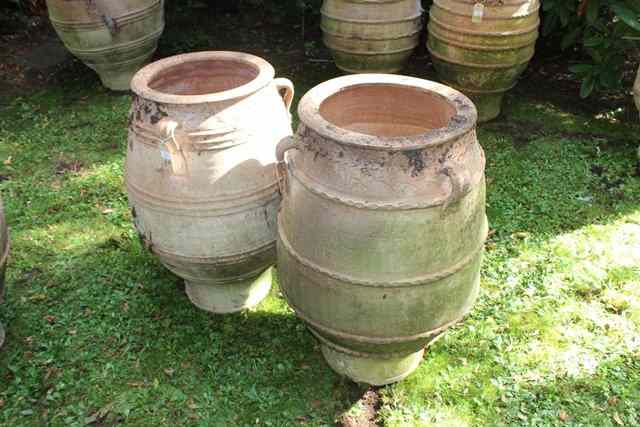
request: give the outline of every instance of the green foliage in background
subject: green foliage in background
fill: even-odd
[[[548,39],[547,43],[560,43],[560,48],[564,51],[572,49],[578,52],[582,58],[580,63],[569,68],[582,80],[581,97],[586,98],[596,90],[621,89],[623,81],[622,76],[624,65],[630,51],[637,46],[640,39],[640,3],[636,0],[543,0],[543,21],[542,36]]]

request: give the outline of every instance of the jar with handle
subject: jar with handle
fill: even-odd
[[[131,85],[135,95],[131,109],[125,178],[134,224],[144,243],[166,267],[185,280],[187,295],[196,306],[217,313],[233,312],[256,305],[268,294],[271,283],[271,266],[275,263],[276,215],[280,200],[275,167],[275,147],[278,142],[292,134],[289,109],[293,98],[293,84],[287,79],[274,77],[275,71],[269,63],[259,57],[237,52],[210,51],[174,56],[148,65],[135,75]]]
[[[381,385],[401,380],[416,369],[426,348],[470,310],[479,290],[481,260],[487,229],[485,211],[484,154],[475,136],[476,110],[469,99],[457,91],[437,83],[404,76],[365,74],[342,77],[320,84],[305,95],[297,108],[301,122],[295,137],[282,140],[276,151],[283,200],[278,218],[278,280],[286,300],[319,341],[325,359],[334,370],[358,382]]]

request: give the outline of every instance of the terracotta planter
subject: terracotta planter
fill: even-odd
[[[323,36],[324,43],[332,52],[337,66],[342,70],[353,73],[376,72],[396,72],[403,68],[411,54],[419,42],[419,37],[422,30],[422,8],[419,0],[325,0],[321,11]]]
[[[409,375],[422,360],[425,345],[429,345],[446,329],[461,319],[473,304],[479,288],[479,271],[487,227],[485,213],[484,154],[475,136],[476,110],[471,101],[459,92],[440,84],[414,78],[390,75],[354,75],[331,80],[312,89],[299,103],[300,126],[296,135],[278,145],[278,158],[287,160],[280,167],[283,183],[283,199],[279,215],[278,268],[280,286],[290,305],[320,341],[325,359],[334,370],[356,381],[379,385],[395,382]]]
[[[87,65],[98,73],[104,85],[113,90],[129,90],[131,78],[142,66],[150,60],[157,46],[157,42],[164,29],[164,0],[123,0],[119,1],[97,0],[90,1],[82,0],[47,0],[50,19],[56,31],[69,51]]]
[[[5,272],[9,253],[9,239],[8,230],[1,200],[0,203],[0,306],[3,302],[4,294]],[[1,322],[0,324],[0,349],[3,345],[5,340],[5,331]]]
[[[533,56],[540,22],[539,15],[539,0],[434,0],[430,13],[428,47],[437,72],[442,82],[458,89],[471,98],[478,108],[479,122],[484,122],[495,118],[500,114],[502,101],[505,93],[513,87]]]
[[[135,75],[131,85],[135,95],[131,112],[126,167],[126,184],[135,225],[142,239],[166,267],[185,280],[187,293],[194,304],[202,309],[218,313],[233,312],[256,304],[267,295],[271,284],[270,268],[275,262],[276,214],[280,200],[275,173],[275,148],[278,141],[292,134],[289,110],[293,95],[293,85],[286,79],[274,79],[274,67],[259,57],[235,52],[201,52],[172,57],[150,64]]]

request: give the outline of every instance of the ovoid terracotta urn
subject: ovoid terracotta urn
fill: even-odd
[[[300,125],[295,136],[278,144],[278,156],[283,198],[278,218],[278,271],[280,288],[290,305],[319,341],[325,359],[334,370],[358,382],[381,385],[401,380],[417,368],[427,347],[470,310],[478,294],[483,247],[487,231],[485,204],[484,155],[476,137],[476,108],[464,94],[438,83],[403,76],[363,74],[338,78],[318,85],[304,96],[298,107]]]
[[[117,1],[103,0],[47,0],[50,19],[57,33],[69,51],[89,67],[96,71],[107,88],[118,91],[129,91],[132,75],[151,59],[164,28],[164,0],[121,0]]]
[[[275,147],[278,142],[292,133],[289,109],[293,96],[293,85],[288,79],[274,78],[274,68],[262,58],[243,53],[212,51],[173,56],[151,64],[139,71],[132,80],[132,89],[135,94],[130,114],[125,179],[134,224],[143,242],[167,268],[185,280],[187,294],[195,305],[210,312],[229,313],[256,305],[268,294],[271,284],[271,267],[276,261],[276,213],[280,202],[275,169]]]
[[[338,68],[351,73],[391,73],[402,69],[418,44],[423,25],[422,16],[423,11],[420,0],[325,0],[321,9],[323,38],[325,44],[331,51]]]
[[[540,21],[539,14],[540,4],[538,0],[434,0],[430,13],[427,44],[438,75],[442,82],[463,92],[476,104],[480,123],[494,119],[500,114],[502,103],[505,93],[515,86],[519,77],[526,68],[534,54]]]

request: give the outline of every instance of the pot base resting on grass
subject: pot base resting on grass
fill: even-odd
[[[118,91],[129,91],[131,78],[141,67],[151,59],[164,28],[164,0],[124,0],[118,1],[96,0],[92,1],[78,0],[47,0],[50,19],[57,33],[69,51],[89,67],[96,71],[107,88]]]
[[[325,44],[331,51],[337,67],[349,73],[392,73],[402,69],[418,44],[422,25],[422,8],[419,0],[325,0],[321,9],[323,38]]]
[[[489,121],[499,116],[504,94],[515,86],[518,78],[527,67],[534,54],[540,21],[539,14],[540,5],[538,0],[435,0],[431,8],[428,29],[428,48],[438,75],[442,82],[463,92],[477,105],[479,123]]]
[[[289,109],[293,96],[293,84],[285,78],[274,79],[275,70],[268,62],[255,56],[236,52],[199,52],[167,58],[149,65],[138,72],[131,83],[135,96],[131,108],[125,180],[135,226],[142,240],[167,268],[185,280],[187,294],[196,307],[216,313],[234,312],[255,305],[268,295],[271,284],[271,266],[275,263],[276,215],[280,200],[275,169],[275,147],[278,142],[292,134]]]
[[[269,268],[256,278],[252,276],[247,279],[233,282],[212,285],[211,280],[204,279],[198,282],[197,279],[185,280],[185,290],[191,302],[200,309],[217,313],[231,313],[255,306],[263,300],[269,293],[273,279],[273,268]]]
[[[278,218],[278,271],[280,287],[287,301],[320,342],[325,359],[334,370],[358,382],[381,385],[399,381],[415,370],[423,356],[425,346],[434,342],[441,333],[461,319],[473,305],[479,289],[479,271],[487,229],[485,211],[484,154],[477,140],[475,130],[477,113],[471,101],[459,92],[440,84],[410,77],[392,75],[360,74],[333,79],[314,88],[303,97],[298,110],[301,123],[296,136],[280,143],[277,150],[283,199]]]
[[[2,203],[0,199],[0,306],[2,305],[4,298],[4,293],[5,277],[6,265],[9,254],[9,237]],[[3,345],[5,340],[5,332],[4,327],[0,321],[0,349]]]

